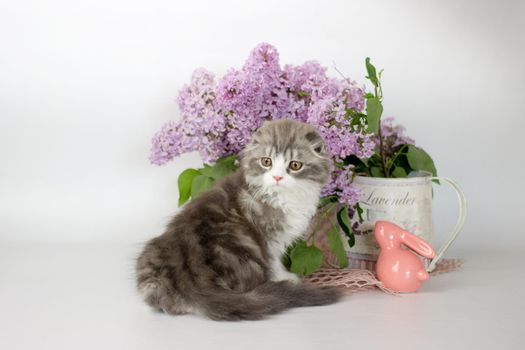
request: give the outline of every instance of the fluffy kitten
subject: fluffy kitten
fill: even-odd
[[[218,183],[212,188],[186,204],[168,225],[164,234],[148,242],[136,265],[137,285],[146,302],[156,309],[172,314],[199,313],[216,320],[256,319],[293,307],[331,304],[340,298],[339,290],[332,288],[319,288],[301,283],[298,277],[285,269],[280,260],[287,246],[304,234],[315,211],[321,187],[328,181],[330,168],[323,141],[317,131],[310,125],[290,120],[278,120],[265,123],[253,136],[251,141],[241,155],[240,169]]]

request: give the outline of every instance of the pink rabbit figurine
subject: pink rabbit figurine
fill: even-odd
[[[376,221],[374,233],[381,250],[376,266],[376,270],[378,278],[384,286],[394,291],[401,292],[416,292],[421,286],[422,282],[427,280],[429,277],[421,260],[415,253],[417,253],[428,258],[432,258],[436,255],[433,249],[427,242],[396,225],[387,221]]]

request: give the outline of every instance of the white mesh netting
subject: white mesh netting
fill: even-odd
[[[395,293],[384,287],[371,270],[364,268],[360,269],[352,268],[341,269],[331,268],[323,268],[304,278],[305,282],[321,286],[334,286],[344,288],[346,292],[350,293],[378,288],[387,293]],[[429,275],[434,276],[453,271],[459,269],[464,262],[460,259],[442,259],[437,265],[434,271]],[[367,268],[374,267],[375,263],[368,261],[362,263],[367,265]]]

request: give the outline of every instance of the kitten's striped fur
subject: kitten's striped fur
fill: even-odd
[[[330,170],[322,139],[314,128],[306,124],[289,120],[279,120],[265,123],[254,135],[251,141],[241,155],[241,169],[219,182],[212,188],[186,204],[171,221],[162,235],[149,241],[137,261],[136,270],[138,288],[147,303],[156,309],[172,314],[199,313],[218,320],[258,319],[291,307],[333,304],[340,296],[339,290],[331,288],[319,288],[301,283],[296,276],[285,270],[280,261],[280,257],[290,243],[303,235],[311,218],[315,212],[320,190],[327,180]],[[303,162],[301,171],[292,171],[285,166],[292,160]],[[260,157],[270,157],[275,161],[271,169],[263,167],[260,162]],[[278,172],[284,178],[277,184],[272,177]]]

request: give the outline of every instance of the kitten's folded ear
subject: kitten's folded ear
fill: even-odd
[[[324,141],[318,132],[314,131],[309,131],[305,136],[312,148],[312,149],[316,154],[321,155],[325,155],[326,153],[326,147]]]
[[[261,141],[259,140],[262,133],[261,126],[261,128],[258,129],[253,133],[251,138],[249,144],[253,146],[254,145],[256,145]]]

